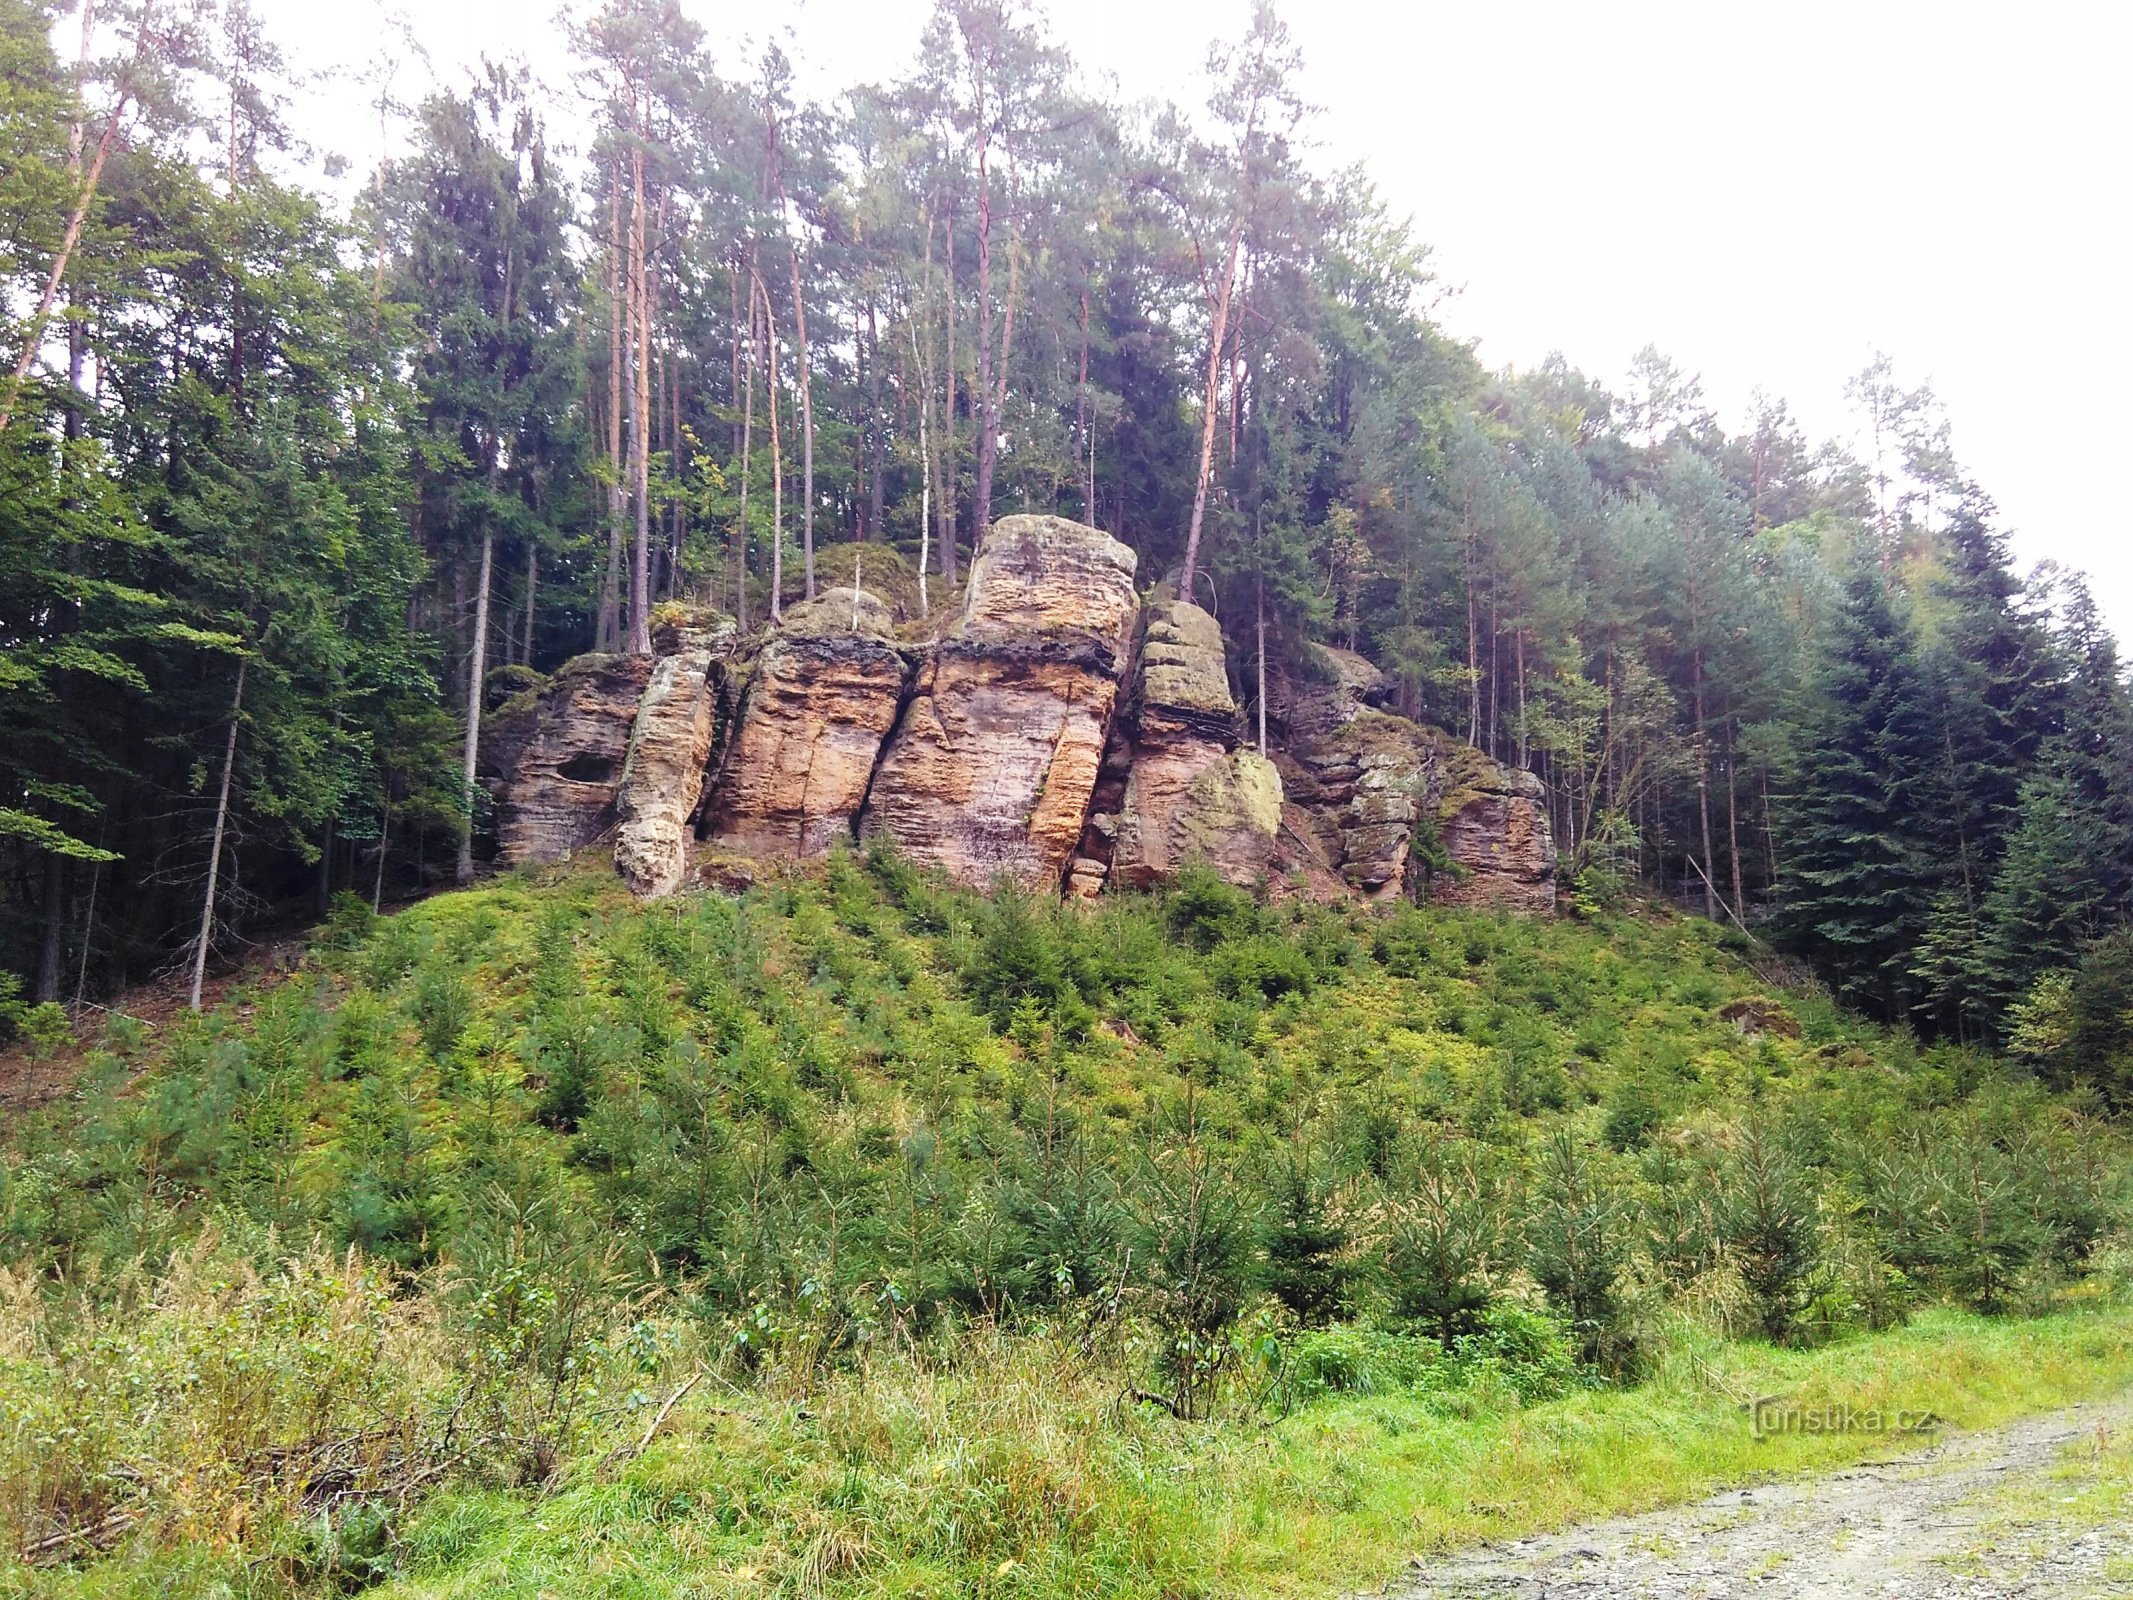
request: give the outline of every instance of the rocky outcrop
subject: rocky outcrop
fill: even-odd
[[[1217,620],[1197,606],[1166,597],[1139,610],[1131,550],[1097,530],[1052,517],[1016,516],[995,523],[975,557],[959,612],[906,615],[903,603],[848,584],[792,609],[736,664],[732,624],[671,613],[655,634],[656,658],[586,656],[499,706],[486,725],[479,770],[498,800],[500,857],[506,865],[559,859],[615,830],[616,868],[636,893],[661,895],[690,880],[727,886],[755,881],[762,864],[815,857],[856,834],[884,838],[909,858],[977,887],[999,879],[1081,895],[1163,882],[1197,859],[1231,882],[1317,897],[1416,898],[1541,910],[1554,905],[1556,861],[1539,780],[1388,709],[1393,686],[1361,655],[1325,648],[1268,688],[1273,760],[1244,746]],[[898,577],[891,557],[853,546],[851,570]],[[710,850],[691,862],[699,803]]]
[[[717,725],[720,662],[731,649],[735,631],[730,619],[720,618],[707,622],[672,623],[654,641],[658,651],[637,710],[615,799],[617,822],[615,858],[618,871],[631,891],[648,898],[669,894],[681,885],[686,873],[691,824],[701,798]]]
[[[1519,910],[1552,910],[1556,903],[1556,854],[1543,784],[1531,771],[1503,766],[1470,746],[1452,746],[1446,787],[1436,804],[1438,837],[1453,870],[1437,877],[1432,898],[1446,904],[1495,906]]]
[[[963,615],[920,667],[909,706],[890,740],[865,811],[863,832],[889,840],[910,858],[976,885],[1003,875],[1026,886],[1058,883],[1089,812],[1137,607],[1132,550],[1096,529],[1049,516],[1011,516],[993,523],[973,561]]]
[[[1269,696],[1283,730],[1281,765],[1292,801],[1288,830],[1304,847],[1298,871],[1333,872],[1365,898],[1427,897],[1446,903],[1540,909],[1555,904],[1555,855],[1543,790],[1533,774],[1500,765],[1485,754],[1369,702],[1385,699],[1391,686],[1369,662],[1349,652],[1319,649],[1309,679],[1291,675]]]
[[[1271,764],[1254,751],[1239,749],[1238,714],[1227,683],[1222,635],[1215,618],[1194,604],[1171,600],[1148,607],[1128,723],[1114,739],[1126,748],[1126,773],[1105,875],[1122,886],[1143,887],[1168,879],[1188,860],[1202,859],[1229,881],[1248,885],[1264,874],[1280,828],[1282,783]],[[1075,887],[1085,893],[1090,874],[1077,859]],[[1099,858],[1085,838],[1081,859]]]
[[[892,641],[893,613],[883,601],[867,591],[847,588],[825,592],[812,602],[791,608],[763,646],[750,673],[736,732],[727,749],[709,810],[712,842],[739,855],[769,859],[800,859],[824,854],[837,839],[851,839],[885,740],[897,718],[912,670]]]
[[[567,663],[543,690],[529,692],[523,704],[507,708],[498,719],[499,766],[505,769],[499,801],[498,856],[506,867],[558,860],[598,840],[615,822],[615,792],[628,755],[631,732],[655,662],[649,657],[586,655]]]

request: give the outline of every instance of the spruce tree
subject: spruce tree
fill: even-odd
[[[1910,624],[1880,573],[1862,568],[1851,576],[1824,668],[1812,689],[1794,742],[1801,755],[1779,809],[1782,903],[1778,932],[1844,998],[1889,1019],[1906,1017],[1919,993],[1912,956],[1926,933],[1936,895],[1949,880],[1952,864],[1944,844],[1949,801],[1942,781],[1941,737]]]

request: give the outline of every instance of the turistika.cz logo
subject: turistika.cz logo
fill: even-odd
[[[1806,1404],[1774,1398],[1756,1400],[1750,1408],[1752,1433],[1758,1438],[1787,1433],[1812,1435],[1850,1433],[1881,1434],[1929,1434],[1943,1424],[1932,1411],[1853,1406],[1845,1403]]]

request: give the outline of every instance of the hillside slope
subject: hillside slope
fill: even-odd
[[[306,960],[199,1020],[115,1029],[74,1096],[13,1132],[0,1174],[0,1294],[0,1514],[25,1592],[200,1591],[240,1569],[270,1592],[358,1586],[399,1571],[422,1592],[898,1592],[932,1588],[1173,1593],[1337,1584],[1337,1563],[1689,1491],[1759,1467],[1847,1459],[1870,1439],[1752,1441],[1733,1408],[1741,1395],[1799,1390],[1932,1406],[1967,1422],[2102,1390],[2133,1376],[2133,1323],[2119,1305],[2129,1153],[2122,1135],[1979,1052],[1918,1045],[1767,980],[1709,924],[1635,911],[1584,924],[1435,908],[1263,904],[1195,870],[1164,895],[1113,895],[1090,907],[956,890],[887,853],[839,853],[745,894],[635,902],[605,870],[515,876],[377,920],[349,900]],[[1539,1459],[1500,1452],[1530,1424],[1558,1441]]]

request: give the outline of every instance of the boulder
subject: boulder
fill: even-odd
[[[1084,827],[1104,751],[1137,604],[1132,582],[1136,558],[1129,548],[1096,529],[1051,516],[1016,515],[994,522],[973,559],[964,610],[921,667],[907,711],[891,737],[866,806],[863,830],[890,841],[911,858],[979,886],[1001,875],[1026,886],[1056,885]]]
[[[721,849],[758,859],[800,859],[825,854],[838,839],[851,840],[886,738],[895,722],[912,672],[890,638],[894,613],[880,597],[846,587],[821,593],[816,600],[790,608],[760,650],[749,677],[735,736],[729,744],[709,809],[711,841]]]
[[[566,664],[528,706],[510,708],[498,745],[509,750],[509,767],[499,802],[499,861],[508,866],[559,860],[599,839],[614,823],[616,788],[625,765],[638,708],[654,665],[652,657],[585,655]]]
[[[682,884],[687,864],[689,827],[701,798],[716,729],[720,665],[735,639],[732,621],[722,618],[710,623],[677,623],[655,636],[656,656],[636,714],[616,797],[617,829],[615,857],[618,872],[633,892],[649,898],[670,894]]]
[[[1283,786],[1273,766],[1254,752],[1238,751],[1238,715],[1227,682],[1222,636],[1214,617],[1195,605],[1171,599],[1149,606],[1139,654],[1126,778],[1108,867],[1110,880],[1136,888],[1167,880],[1187,859],[1204,859],[1229,881],[1248,885],[1265,872],[1280,827]]]

